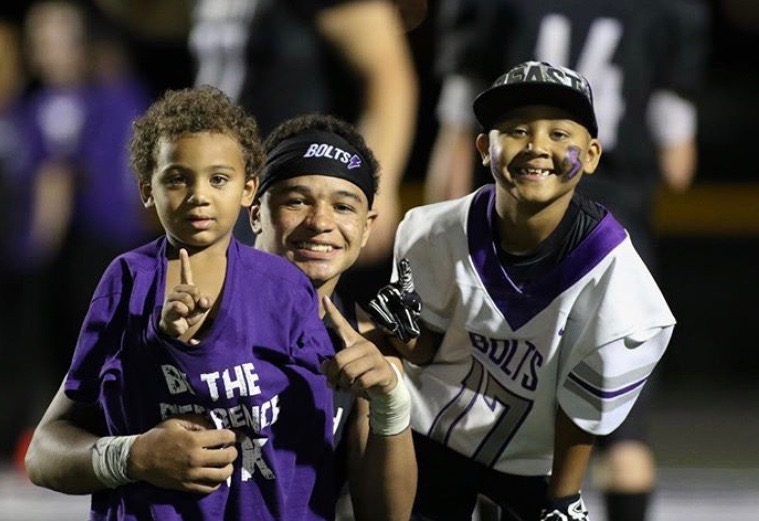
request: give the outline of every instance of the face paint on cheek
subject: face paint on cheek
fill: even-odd
[[[491,143],[489,148],[490,160],[490,164],[491,174],[494,176],[500,176],[502,171],[501,156],[501,148],[500,144],[496,141],[491,139]]]
[[[580,154],[581,152],[579,148],[574,146],[569,146],[567,152],[567,153],[561,164],[562,168],[567,179],[571,179],[579,173],[582,167],[582,164],[580,160]]]

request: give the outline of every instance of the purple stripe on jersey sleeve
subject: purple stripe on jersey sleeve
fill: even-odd
[[[489,185],[479,190],[473,199],[469,210],[467,222],[467,232],[470,256],[474,267],[484,286],[514,332],[531,320],[555,299],[590,271],[616,247],[625,239],[627,233],[609,212],[576,249],[547,275],[520,288],[513,283],[499,261],[493,228],[495,212],[495,185]]]
[[[607,400],[612,399],[630,392],[645,384],[647,378],[642,379],[629,385],[613,391],[606,391],[601,388],[594,386],[578,377],[571,372],[568,377],[581,387],[593,395],[602,399]]]

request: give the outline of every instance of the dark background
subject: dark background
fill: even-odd
[[[759,326],[759,191],[757,164],[759,120],[759,2],[751,0],[743,4],[753,4],[739,20],[730,17],[727,2],[711,0],[709,4],[712,18],[708,62],[703,92],[697,101],[699,121],[699,165],[695,185],[690,192],[679,196],[662,193],[658,203],[656,224],[659,231],[659,282],[678,321],[671,345],[660,367],[660,386],[669,391],[680,393],[714,388],[726,390],[759,389],[759,347],[753,326]],[[426,170],[427,155],[436,130],[434,108],[439,86],[431,71],[431,62],[435,49],[433,16],[410,34],[423,89],[415,150],[406,176],[406,180],[421,180]]]
[[[704,89],[698,102],[699,122],[699,167],[694,189],[684,195],[662,194],[657,212],[660,248],[660,284],[678,320],[672,343],[660,368],[663,386],[680,390],[708,386],[758,389],[759,347],[754,334],[754,325],[759,325],[759,271],[756,267],[759,256],[759,184],[757,180],[757,157],[759,129],[759,11],[756,0],[710,0],[711,24],[708,63]],[[428,155],[436,130],[434,110],[440,84],[431,71],[436,48],[434,20],[438,1],[430,0],[428,19],[408,34],[421,84],[418,128],[413,153],[406,172],[406,205],[418,204],[419,186],[426,170]],[[146,41],[120,27],[107,28],[123,36],[137,71],[155,96],[167,88],[181,88],[192,84],[191,60],[184,41]],[[21,21],[28,2],[4,2],[0,16]],[[746,11],[736,16],[730,9],[741,2]],[[90,0],[84,3],[97,12]]]

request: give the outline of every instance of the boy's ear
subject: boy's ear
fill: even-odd
[[[600,141],[594,138],[590,141],[584,162],[584,173],[589,175],[594,173],[598,166],[602,153],[602,147]]]
[[[152,185],[150,182],[146,182],[140,181],[138,184],[141,199],[143,204],[145,208],[149,208],[154,206],[155,202],[152,193]]]
[[[368,211],[366,218],[366,224],[364,232],[362,238],[361,247],[363,248],[366,244],[370,236],[371,232],[373,226],[376,221],[378,214],[377,210],[372,209]]]
[[[477,149],[480,154],[483,165],[487,166],[490,161],[489,142],[489,138],[488,134],[480,133],[477,137],[475,143]]]
[[[260,216],[260,206],[261,204],[260,199],[255,199],[249,209],[249,223],[254,234],[258,236],[261,232],[262,228]]]
[[[259,180],[258,176],[254,176],[256,177],[247,178],[245,183],[241,200],[241,206],[245,208],[250,207],[254,200],[257,189],[258,188]]]

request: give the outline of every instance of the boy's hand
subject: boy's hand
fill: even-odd
[[[397,337],[401,342],[406,343],[420,335],[420,330],[418,319],[422,309],[422,304],[420,296],[415,290],[409,261],[405,258],[398,261],[398,280],[381,288],[376,297],[369,302],[369,312],[374,322],[386,333]]]
[[[206,494],[215,490],[231,476],[234,462],[238,455],[235,445],[235,433],[230,430],[215,430],[204,417],[197,415],[185,415],[170,418],[138,437],[132,446],[127,467],[129,476],[133,479],[145,481],[162,488]]]
[[[185,334],[189,329],[201,321],[211,306],[211,301],[207,296],[201,295],[200,291],[194,284],[189,255],[185,249],[180,249],[179,253],[180,265],[180,282],[167,297],[164,304],[159,325],[161,332],[173,338],[178,338]],[[197,339],[192,339],[188,342],[193,345],[198,343]]]
[[[328,297],[323,297],[323,303],[326,314],[331,323],[334,330],[339,336],[345,347],[336,353],[335,357],[326,362],[322,366],[322,371],[327,377],[329,384],[334,388],[351,391],[371,401],[372,395],[389,393],[397,386],[398,380],[388,361],[374,344],[358,333],[342,315]]]
[[[410,420],[411,399],[400,372],[389,360],[382,355],[378,348],[353,329],[328,298],[324,297],[323,302],[327,315],[345,345],[333,359],[323,364],[322,370],[327,376],[329,383],[334,387],[350,390],[369,400],[369,410],[368,421],[371,432],[379,436],[394,436],[409,428]]]

